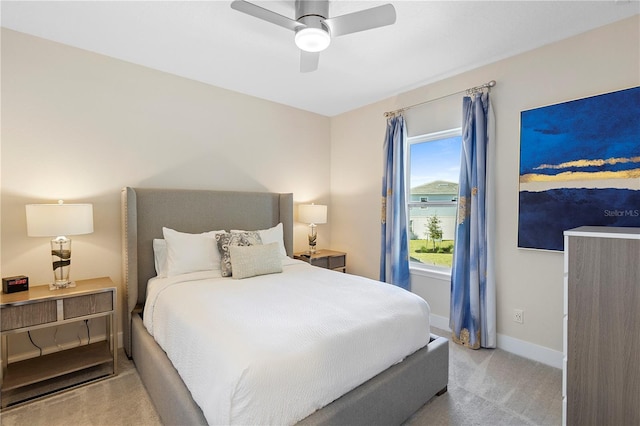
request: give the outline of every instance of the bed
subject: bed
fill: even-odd
[[[125,352],[134,362],[142,380],[164,424],[207,424],[207,415],[196,401],[198,394],[190,391],[182,377],[167,354],[150,334],[144,322],[149,320],[150,313],[142,316],[147,298],[147,287],[157,274],[154,261],[153,240],[163,238],[163,227],[194,234],[214,230],[263,230],[282,225],[282,250],[291,257],[293,250],[293,194],[196,190],[127,188],[122,190],[123,270],[126,293],[124,304],[127,308],[126,324],[123,328]],[[298,424],[347,424],[351,425],[400,424],[430,399],[446,391],[448,376],[448,340],[431,334],[425,337],[427,344],[360,384],[320,408],[300,417]],[[260,289],[266,283],[278,284],[273,277],[302,274],[305,267],[322,274],[341,274],[336,272],[299,264],[292,260],[283,262],[283,273],[240,280],[250,292],[254,282],[260,282]],[[208,287],[199,280],[208,279],[231,283],[230,278],[196,277],[188,285]],[[363,278],[349,276],[356,283]],[[380,292],[389,285],[380,283]],[[217,420],[211,423],[224,423],[227,421]],[[267,423],[280,423],[276,420]]]

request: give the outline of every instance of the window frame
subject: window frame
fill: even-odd
[[[410,155],[411,151],[411,145],[459,136],[462,137],[462,127],[425,134],[407,137],[407,145],[405,163],[405,186],[407,235],[408,244],[410,240],[410,221],[409,212],[411,206],[430,206],[435,207],[450,206],[455,202],[456,210],[456,218],[458,207],[458,196],[455,201],[445,202],[433,202],[411,201],[411,159]],[[452,268],[442,266],[426,264],[409,260],[409,265],[410,271],[420,275],[439,279],[450,278]]]

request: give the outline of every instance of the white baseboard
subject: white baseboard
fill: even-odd
[[[501,334],[497,334],[497,347],[501,349],[519,356],[536,361],[555,368],[562,369],[563,353],[549,348]],[[430,321],[432,326],[438,328],[451,332],[449,325],[449,319],[442,316],[431,314]]]
[[[555,368],[562,369],[562,365],[563,353],[543,346],[517,339],[506,335],[498,334],[497,337],[497,346],[504,350],[512,353],[550,366]]]
[[[431,314],[430,315],[430,322],[431,326],[451,332],[450,328],[449,327],[449,319],[445,317],[437,315]]]

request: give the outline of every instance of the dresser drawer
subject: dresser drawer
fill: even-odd
[[[1,310],[1,331],[5,331],[54,322],[57,320],[56,300],[54,300],[18,305],[3,306]]]
[[[111,311],[114,309],[113,304],[113,293],[110,291],[68,298],[63,299],[63,304],[64,320],[83,316],[88,315]]]

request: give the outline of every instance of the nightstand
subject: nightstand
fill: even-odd
[[[310,263],[312,265],[328,269],[346,272],[346,253],[332,250],[318,250],[317,252],[312,254],[305,252],[294,253],[294,258],[300,260]]]
[[[75,387],[93,381],[117,374],[117,346],[115,335],[117,304],[116,287],[109,277],[76,281],[76,287],[50,291],[48,286],[33,286],[27,291],[0,295],[0,329],[2,350],[1,403],[2,408]],[[91,319],[100,319],[105,321],[105,340],[84,344],[71,348],[12,363],[8,363],[8,335],[15,333],[26,333],[34,329],[51,328],[65,324],[84,321]]]

